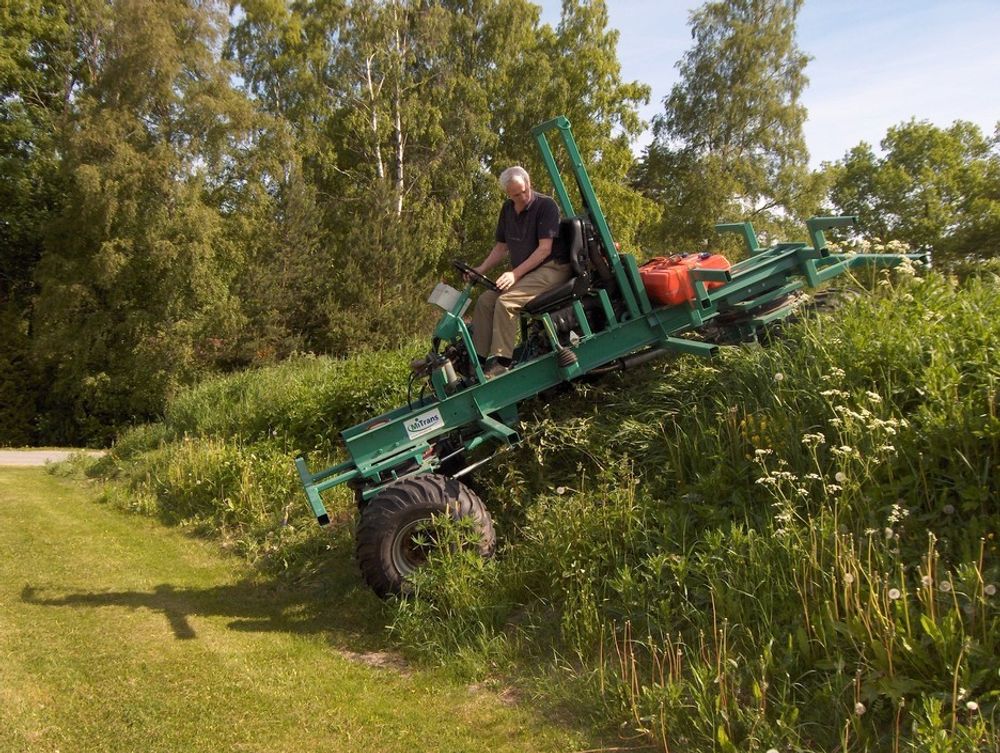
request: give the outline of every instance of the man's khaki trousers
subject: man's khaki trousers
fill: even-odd
[[[564,282],[570,278],[572,271],[571,264],[549,261],[527,274],[506,291],[499,293],[488,290],[481,294],[476,304],[473,316],[473,343],[478,354],[484,358],[491,356],[511,359],[518,330],[518,316],[522,308],[539,294]]]

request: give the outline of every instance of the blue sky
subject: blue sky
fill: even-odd
[[[802,100],[809,113],[805,134],[813,165],[839,159],[863,139],[876,148],[889,127],[916,117],[944,127],[959,119],[975,122],[989,135],[1000,120],[1000,0],[806,0],[797,20],[797,44],[812,59],[805,70],[810,82]],[[607,0],[611,26],[620,32],[618,52],[624,80],[637,80],[652,87],[651,101],[639,112],[647,121],[662,109],[662,101],[678,78],[675,65],[692,44],[687,19],[701,3],[672,0]],[[535,0],[543,7],[542,22],[558,24],[560,0]],[[647,134],[637,148],[650,140]]]

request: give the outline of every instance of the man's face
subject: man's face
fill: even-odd
[[[522,212],[529,202],[531,197],[530,183],[522,181],[518,179],[514,179],[508,185],[506,189],[507,196],[513,201],[516,211]]]

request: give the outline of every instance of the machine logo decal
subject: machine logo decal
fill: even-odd
[[[410,420],[405,423],[405,429],[409,438],[412,439],[427,433],[443,426],[444,422],[439,410],[435,409],[426,413],[420,415]]]

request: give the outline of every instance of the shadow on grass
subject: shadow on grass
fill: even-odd
[[[110,607],[158,612],[163,614],[176,639],[189,640],[198,638],[189,618],[218,616],[231,618],[228,629],[249,632],[282,632],[296,634],[325,634],[331,645],[358,651],[376,650],[385,646],[386,611],[382,603],[363,585],[349,556],[337,556],[324,572],[330,574],[322,582],[300,585],[277,579],[251,578],[228,584],[203,588],[160,584],[148,591],[123,591],[107,590],[60,592],[57,588],[26,585],[20,593],[23,602],[40,606],[88,609]]]

